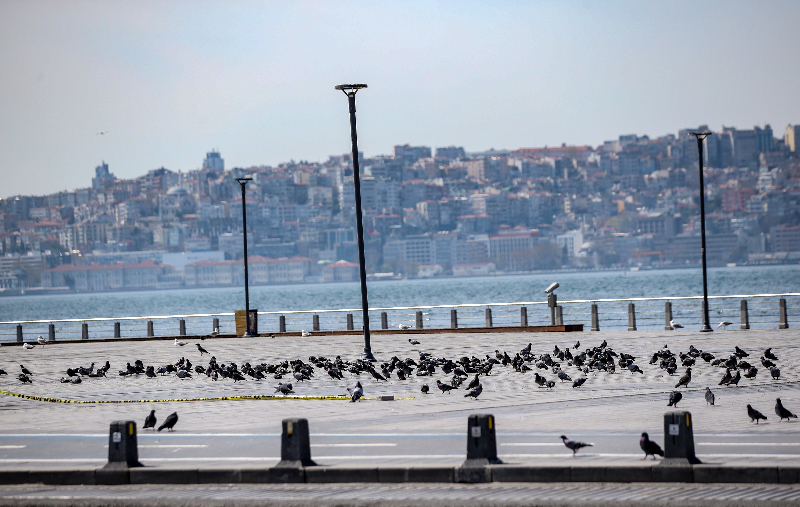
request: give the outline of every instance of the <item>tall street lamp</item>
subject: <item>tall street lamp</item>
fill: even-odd
[[[246,204],[245,189],[247,182],[252,181],[252,178],[237,178],[236,181],[241,185],[242,203],[243,239],[244,253],[244,274],[245,296],[245,305],[246,327],[243,337],[251,337],[250,329],[249,298],[248,256],[247,235],[246,212]]]
[[[700,204],[701,248],[702,269],[703,279],[703,318],[701,332],[709,332],[713,331],[709,324],[708,294],[707,287],[706,243],[705,226],[704,195],[703,154],[703,142],[708,135],[712,132],[690,132],[690,135],[696,136],[699,158],[699,175],[700,197]]]
[[[341,90],[348,97],[351,129],[353,173],[354,177],[355,197],[358,244],[362,306],[362,314],[364,338],[364,345],[363,357],[370,361],[376,361],[371,349],[369,323],[364,244],[360,180],[360,173],[357,142],[355,97],[358,89],[367,88],[367,84],[344,84],[335,86],[335,90]]]

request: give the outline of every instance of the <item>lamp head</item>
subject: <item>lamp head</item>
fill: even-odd
[[[369,87],[365,84],[343,84],[335,86],[335,90],[340,90],[346,93],[351,92],[355,92],[360,89]]]

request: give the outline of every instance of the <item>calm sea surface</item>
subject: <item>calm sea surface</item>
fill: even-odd
[[[561,287],[557,290],[559,300],[613,298],[684,296],[702,295],[702,276],[700,268],[687,269],[622,272],[618,271],[538,274],[507,276],[371,282],[368,287],[370,307],[382,307],[530,301],[545,301],[544,289],[552,282],[559,282]],[[0,298],[0,321],[81,318],[93,318],[231,312],[244,307],[244,288],[221,288],[156,291],[7,297]],[[251,307],[264,311],[361,308],[359,282],[349,283],[284,285],[280,286],[251,286],[250,291]],[[800,292],[800,265],[718,268],[709,269],[709,295],[721,295]]]

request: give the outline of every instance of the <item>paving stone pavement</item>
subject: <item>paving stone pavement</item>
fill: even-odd
[[[172,437],[221,434],[278,434],[282,418],[303,416],[309,420],[313,444],[320,435],[428,435],[431,439],[423,454],[431,454],[427,462],[458,463],[463,457],[463,439],[455,452],[439,447],[436,435],[463,435],[469,413],[491,413],[496,416],[498,435],[543,435],[558,443],[557,435],[623,435],[632,442],[623,450],[597,447],[587,451],[587,461],[637,460],[639,431],[661,436],[668,397],[678,379],[647,363],[652,353],[666,345],[674,352],[687,351],[690,344],[717,356],[730,355],[736,345],[751,353],[749,360],[760,367],[756,380],[742,379],[739,387],[716,386],[725,370],[698,361],[680,409],[693,412],[695,439],[729,434],[744,442],[800,443],[797,421],[779,423],[773,411],[776,396],[792,411],[800,413],[800,330],[736,330],[707,333],[684,330],[655,332],[512,333],[415,335],[403,333],[372,336],[373,350],[380,361],[396,356],[417,358],[420,349],[445,358],[493,355],[496,349],[512,355],[531,341],[533,354],[552,352],[554,345],[571,348],[578,339],[583,349],[605,341],[617,351],[635,355],[644,375],[618,369],[616,374],[592,373],[582,388],[573,390],[570,383],[558,383],[553,390],[537,388],[531,372],[522,374],[498,365],[483,381],[484,391],[479,400],[465,399],[462,392],[440,395],[434,381],[450,377],[444,375],[380,382],[346,373],[346,381],[333,380],[320,370],[312,381],[293,384],[297,395],[346,395],[346,388],[361,380],[367,397],[390,395],[411,400],[350,402],[337,400],[256,400],[77,405],[39,402],[0,395],[0,436],[78,434],[107,435],[109,422],[122,419],[142,420],[152,407],[163,417],[176,410],[181,418]],[[115,373],[138,358],[148,365],[173,363],[184,355],[195,364],[207,364],[208,356],[201,357],[194,344],[199,342],[221,362],[256,363],[323,355],[357,359],[364,343],[352,337],[317,336],[235,339],[188,340],[186,347],[177,347],[170,341],[83,343],[58,343],[25,350],[20,347],[0,347],[0,366],[10,374],[0,377],[0,389],[26,394],[80,400],[140,400],[273,394],[277,380],[237,382],[228,380],[212,381],[202,374],[183,381],[173,375],[151,379],[141,376],[121,377]],[[698,449],[712,460],[727,462],[745,461],[749,464],[800,461],[800,447],[782,455],[761,447],[723,455],[710,448]],[[59,383],[67,367],[102,363],[111,361],[109,378],[87,379],[79,385]],[[418,450],[404,457],[401,443],[394,453],[356,452],[349,459],[396,464],[420,459]],[[499,452],[521,462],[533,459],[571,460],[559,446],[533,458],[525,448],[501,448]],[[773,381],[757,359],[766,347],[772,347],[782,372],[780,380]],[[758,425],[751,424],[744,409],[749,402],[770,418]],[[21,363],[33,372],[34,384],[23,384],[16,379]],[[702,396],[707,385],[717,394],[717,405],[708,408]],[[429,396],[419,392],[423,382],[432,387]],[[573,366],[563,369],[574,378],[579,372]],[[263,454],[277,461],[278,448]],[[408,344],[409,336],[423,342],[418,347]],[[19,466],[19,462],[5,464],[0,460],[0,467]],[[0,458],[11,454],[0,446]]]

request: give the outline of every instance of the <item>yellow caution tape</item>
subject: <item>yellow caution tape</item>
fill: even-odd
[[[83,404],[104,404],[127,403],[153,403],[176,402],[219,401],[256,400],[350,400],[349,396],[340,395],[334,396],[287,396],[265,395],[248,395],[216,397],[190,398],[150,400],[75,400],[47,397],[17,393],[3,390],[0,390],[0,394],[26,399],[54,403]],[[395,400],[410,400],[414,398],[395,398]],[[362,399],[368,400],[371,398],[363,398]]]

